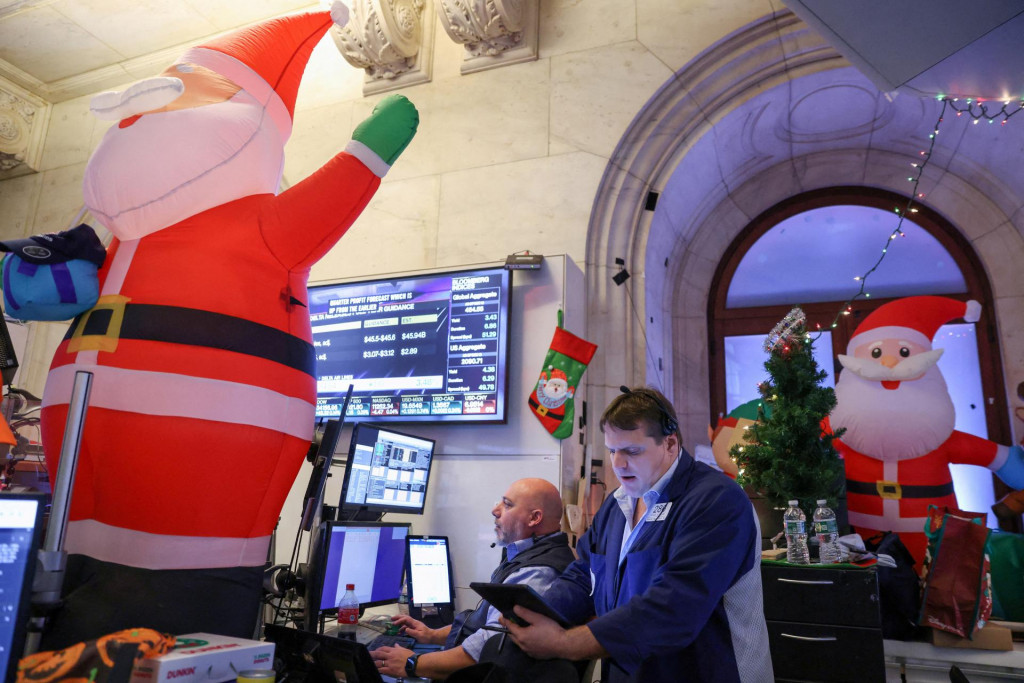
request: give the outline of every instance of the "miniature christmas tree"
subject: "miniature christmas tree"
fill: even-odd
[[[822,422],[836,404],[834,390],[819,384],[828,374],[819,368],[812,355],[813,341],[807,333],[805,316],[801,308],[794,308],[772,331],[765,341],[765,350],[770,354],[765,366],[770,378],[759,385],[763,405],[759,409],[759,418],[746,432],[746,445],[735,445],[731,451],[739,467],[738,483],[761,494],[774,506],[784,506],[788,500],[797,499],[805,511],[813,510],[817,499],[826,499],[833,508],[843,488],[843,463],[831,441],[843,433],[822,433]]]

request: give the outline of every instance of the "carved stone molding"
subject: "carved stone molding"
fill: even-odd
[[[10,82],[0,79],[0,180],[34,173],[39,170],[49,110],[49,105]]]
[[[352,0],[349,22],[342,28],[332,27],[331,35],[343,57],[352,65],[363,69],[366,74],[363,90],[364,95],[379,93],[429,81],[433,42],[433,17],[426,7],[426,0]]]
[[[536,60],[538,56],[538,0],[437,0],[437,13],[443,27],[451,39],[465,46],[465,55],[461,70],[464,74],[510,64]]]

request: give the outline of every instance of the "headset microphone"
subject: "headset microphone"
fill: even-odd
[[[497,546],[496,542],[492,542],[490,545],[490,548],[493,548]]]

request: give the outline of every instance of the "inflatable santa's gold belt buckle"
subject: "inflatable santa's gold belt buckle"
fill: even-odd
[[[94,307],[80,316],[75,322],[68,348],[68,352],[91,351],[102,351],[111,352],[116,349],[120,335],[125,313],[125,308],[130,299],[121,295],[105,295],[100,297]]]
[[[898,500],[902,498],[902,487],[898,482],[890,481],[880,481],[876,481],[876,488],[879,496],[884,499],[889,499]]]

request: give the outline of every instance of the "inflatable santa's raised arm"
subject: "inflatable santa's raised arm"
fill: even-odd
[[[402,96],[387,97],[355,131],[347,147],[312,175],[277,195],[299,85],[310,53],[331,26],[347,22],[347,9],[337,1],[331,10],[290,15],[255,25],[189,50],[160,76],[93,99],[93,112],[115,121],[88,162],[84,180],[85,204],[115,237],[100,275],[101,295],[96,307],[76,318],[54,357],[44,393],[43,438],[51,472],[56,472],[73,377],[82,369],[94,375],[67,531],[66,601],[45,633],[43,647],[56,647],[141,625],[174,634],[203,631],[251,638],[262,597],[261,582],[272,530],[310,444],[315,412],[314,357],[305,288],[310,267],[338,241],[370,200],[387,170],[413,137],[419,120],[415,108]]]
[[[932,348],[932,339],[940,326],[959,317],[971,323],[978,320],[981,308],[977,301],[964,302],[936,295],[903,298],[883,305],[865,318],[848,344],[846,355],[837,356],[844,369],[836,385],[837,405],[828,418],[833,429],[847,428],[841,440],[835,442],[845,460],[849,522],[865,539],[881,531],[896,531],[921,567],[927,543],[924,531],[929,504],[957,506],[949,463],[978,465],[992,470],[1011,487],[1024,488],[1024,454],[1020,446],[1008,447],[956,430],[954,406],[937,362],[944,350]]]

